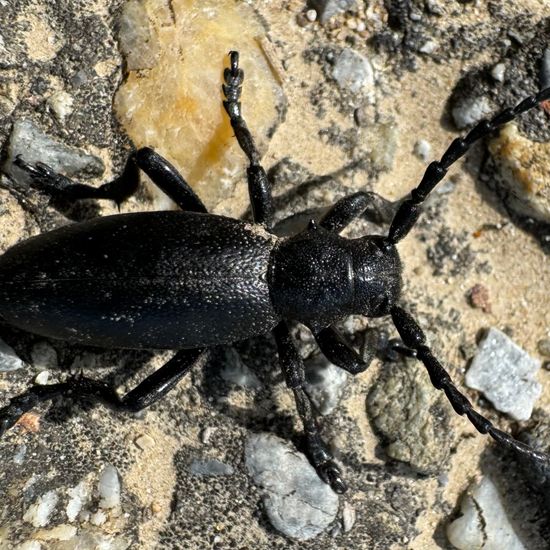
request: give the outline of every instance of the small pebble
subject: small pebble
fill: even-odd
[[[530,418],[534,404],[542,392],[542,386],[535,380],[535,373],[541,366],[540,362],[531,357],[505,334],[494,328],[490,328],[486,336],[480,343],[476,354],[466,375],[466,383],[468,387],[481,391],[492,402],[496,409],[507,414],[516,420],[526,420]]]
[[[415,143],[414,148],[414,154],[419,158],[425,162],[429,160],[431,156],[432,150],[430,143],[423,139],[420,139]]]
[[[208,427],[204,428],[201,433],[201,440],[203,444],[208,445],[210,442],[211,438],[213,435],[217,430],[217,428],[208,426],[210,427]]]
[[[99,510],[92,514],[90,518],[90,523],[91,523],[96,526],[99,526],[105,523],[107,519],[107,517],[104,511],[103,510]]]
[[[66,92],[62,91],[51,96],[48,100],[48,104],[51,109],[55,115],[59,122],[64,123],[67,117],[73,112],[74,98]]]
[[[13,349],[7,344],[2,340],[0,340],[0,372],[6,372],[18,370],[24,366],[23,361],[18,357]]]
[[[58,366],[58,358],[56,350],[48,343],[44,341],[42,341],[33,345],[31,352],[32,366],[39,371],[46,370],[55,370]]]
[[[467,293],[467,295],[470,305],[475,308],[481,309],[485,313],[491,313],[492,309],[489,297],[489,292],[487,288],[483,285],[478,283],[471,288]]]
[[[479,97],[461,99],[452,109],[452,117],[458,129],[463,129],[478,122],[490,114],[492,110],[488,97],[483,96]]]
[[[306,17],[308,21],[312,22],[316,21],[317,17],[317,13],[315,9],[311,9],[306,11]]]
[[[244,363],[236,350],[232,346],[225,349],[225,362],[220,374],[223,379],[228,382],[243,388],[260,389],[262,385],[259,379],[253,371]]]
[[[83,506],[87,501],[89,495],[87,485],[82,481],[75,487],[68,489],[69,500],[67,504],[65,512],[69,521],[72,522],[78,517],[81,512]]]
[[[433,53],[438,47],[438,43],[434,41],[430,40],[426,42],[419,48],[419,53],[429,54]]]
[[[342,514],[343,522],[343,531],[346,533],[350,531],[355,523],[356,519],[356,511],[354,507],[350,503],[346,501],[343,506]]]
[[[332,76],[341,89],[346,89],[354,93],[358,93],[374,85],[374,72],[370,61],[364,56],[349,48],[345,48],[336,58],[332,71]]]
[[[26,455],[27,450],[27,446],[25,444],[21,444],[16,448],[13,460],[15,464],[20,465],[24,462],[24,459]]]
[[[315,8],[321,23],[325,23],[334,16],[351,9],[356,5],[356,0],[311,0],[310,4]]]
[[[306,390],[316,408],[320,414],[325,415],[332,413],[337,406],[342,396],[348,381],[349,375],[342,369],[332,364],[323,356],[319,354],[307,360],[305,364],[306,374]]]
[[[539,352],[539,353],[545,357],[550,357],[550,338],[546,338],[539,340],[537,343],[537,348]]]
[[[505,77],[506,67],[504,63],[498,63],[493,67],[491,71],[491,75],[494,80],[498,82],[503,82]]]
[[[46,371],[41,371],[35,378],[34,380],[36,385],[47,385],[49,380],[50,375],[49,371],[45,370]]]
[[[546,48],[543,54],[541,62],[540,75],[540,88],[543,89],[550,87],[550,48]]]
[[[152,448],[155,446],[155,442],[154,438],[147,434],[140,434],[134,441],[135,445],[141,450],[144,451]]]
[[[32,524],[35,528],[47,526],[49,520],[57,505],[59,498],[55,491],[51,490],[38,498],[36,502],[30,506],[23,516],[23,520]]]
[[[107,464],[104,468],[100,476],[98,488],[100,498],[99,507],[105,509],[110,509],[118,507],[120,504],[120,482],[117,469],[113,465]]]
[[[233,467],[215,459],[208,460],[193,460],[190,467],[191,474],[197,476],[223,476],[232,475],[234,471]]]

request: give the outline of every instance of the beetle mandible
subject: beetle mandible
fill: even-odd
[[[370,365],[346,343],[333,324],[352,313],[374,318],[390,315],[404,344],[400,351],[416,357],[425,365],[433,385],[444,392],[458,415],[465,415],[480,433],[489,434],[497,443],[534,460],[548,462],[548,458],[500,430],[473,409],[426,344],[425,335],[411,315],[398,305],[402,287],[401,264],[396,244],[408,234],[420,216],[423,202],[449,169],[474,143],[550,97],[550,87],[489,119],[480,122],[464,137],[455,139],[440,159],[429,165],[420,183],[398,207],[387,236],[367,236],[348,240],[339,233],[366,210],[371,195],[360,191],[335,203],[318,223],[312,221],[303,232],[281,239],[272,232],[273,208],[270,185],[250,132],[241,113],[240,95],[244,77],[237,52],[231,51],[229,68],[224,69],[223,103],[240,146],[248,159],[247,177],[254,224],[207,213],[205,206],[173,166],[149,147],[132,152],[120,177],[97,188],[73,182],[40,163],[29,165],[21,157],[15,162],[32,177],[32,186],[52,197],[73,201],[90,198],[111,199],[120,204],[137,190],[140,169],[180,207],[181,211],[118,214],[66,226],[15,245],[0,258],[0,317],[7,323],[42,336],[102,347],[144,349],[177,349],[176,355],[122,398],[103,382],[80,376],[61,383],[32,387],[0,409],[0,436],[38,403],[66,394],[97,399],[123,410],[136,412],[150,406],[170,391],[205,355],[209,346],[228,344],[272,330],[286,384],[292,390],[304,428],[308,455],[319,476],[339,494],[347,490],[341,472],[320,434],[314,409],[305,389],[304,365],[289,333],[288,322],[298,322],[310,328],[322,353],[333,363],[355,376]]]

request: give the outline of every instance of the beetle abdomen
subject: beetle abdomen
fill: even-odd
[[[232,342],[269,331],[279,320],[272,307],[267,280],[268,265],[275,238],[260,228],[237,220],[205,214],[170,211],[128,214],[98,218],[84,223],[68,225],[49,233],[32,238],[11,248],[0,259],[0,316],[9,323],[25,330],[50,337],[104,347],[174,349]]]

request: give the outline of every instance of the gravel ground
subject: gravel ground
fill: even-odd
[[[232,349],[214,348],[204,369],[195,369],[168,397],[143,414],[128,415],[66,398],[36,409],[0,440],[0,549],[274,549],[452,549],[446,530],[482,492],[484,510],[496,497],[506,517],[470,513],[486,549],[493,534],[486,522],[506,522],[521,547],[534,550],[548,548],[550,475],[497,448],[456,414],[415,361],[388,361],[385,343],[397,334],[388,319],[372,321],[356,317],[341,322],[342,333],[365,355],[376,353],[370,370],[352,379],[325,367],[309,331],[299,327],[293,332],[308,367],[308,388],[322,412],[322,429],[345,473],[350,491],[336,499],[324,496],[301,453],[304,449],[294,405],[277,366],[275,344],[268,335],[239,343]],[[276,122],[262,138],[266,151],[263,160],[273,185],[280,233],[295,231],[334,201],[357,190],[370,190],[384,197],[345,233],[350,237],[385,231],[396,203],[417,183],[429,159],[438,158],[460,129],[537,91],[545,78],[550,22],[544,4],[536,0],[506,3],[420,1],[322,2],[236,2],[261,22],[266,34],[258,40],[282,91]],[[421,324],[435,353],[476,408],[504,430],[516,434],[541,450],[550,450],[550,375],[547,367],[533,375],[542,388],[530,420],[516,421],[497,411],[481,393],[465,387],[465,374],[483,333],[491,327],[502,331],[537,363],[548,366],[550,333],[548,241],[550,221],[516,212],[498,167],[484,143],[475,146],[433,193],[416,228],[398,247],[404,263],[404,302]],[[10,164],[16,150],[43,160],[54,150],[60,169],[76,171],[80,180],[96,185],[121,172],[132,143],[113,111],[114,94],[129,75],[117,40],[123,0],[80,1],[6,0],[0,2],[0,129],[3,171],[0,192],[0,249],[63,224],[117,211],[113,204],[48,207],[46,199],[28,189]],[[13,358],[0,363],[0,407],[35,381],[51,384],[79,370],[128,390],[171,357],[169,353],[109,350],[68,345],[0,325],[0,336]],[[245,186],[241,180],[230,183],[213,212],[248,216]],[[538,107],[516,124],[526,138],[543,144],[549,137],[548,114]],[[179,9],[200,10],[199,2],[157,0],[155,18],[168,28]],[[123,212],[156,209],[159,201],[145,188],[120,207]],[[546,212],[549,179],[532,183],[538,212]],[[535,173],[550,164],[541,148]],[[452,539],[456,546],[461,525],[453,524]],[[264,465],[266,459],[284,456],[288,460]],[[26,141],[15,140],[21,127]]]

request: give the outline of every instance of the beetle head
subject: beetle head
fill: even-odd
[[[353,241],[354,293],[354,312],[370,317],[379,317],[389,314],[392,307],[398,300],[401,292],[402,283],[401,274],[401,262],[396,248],[385,237],[373,236],[366,236]]]

